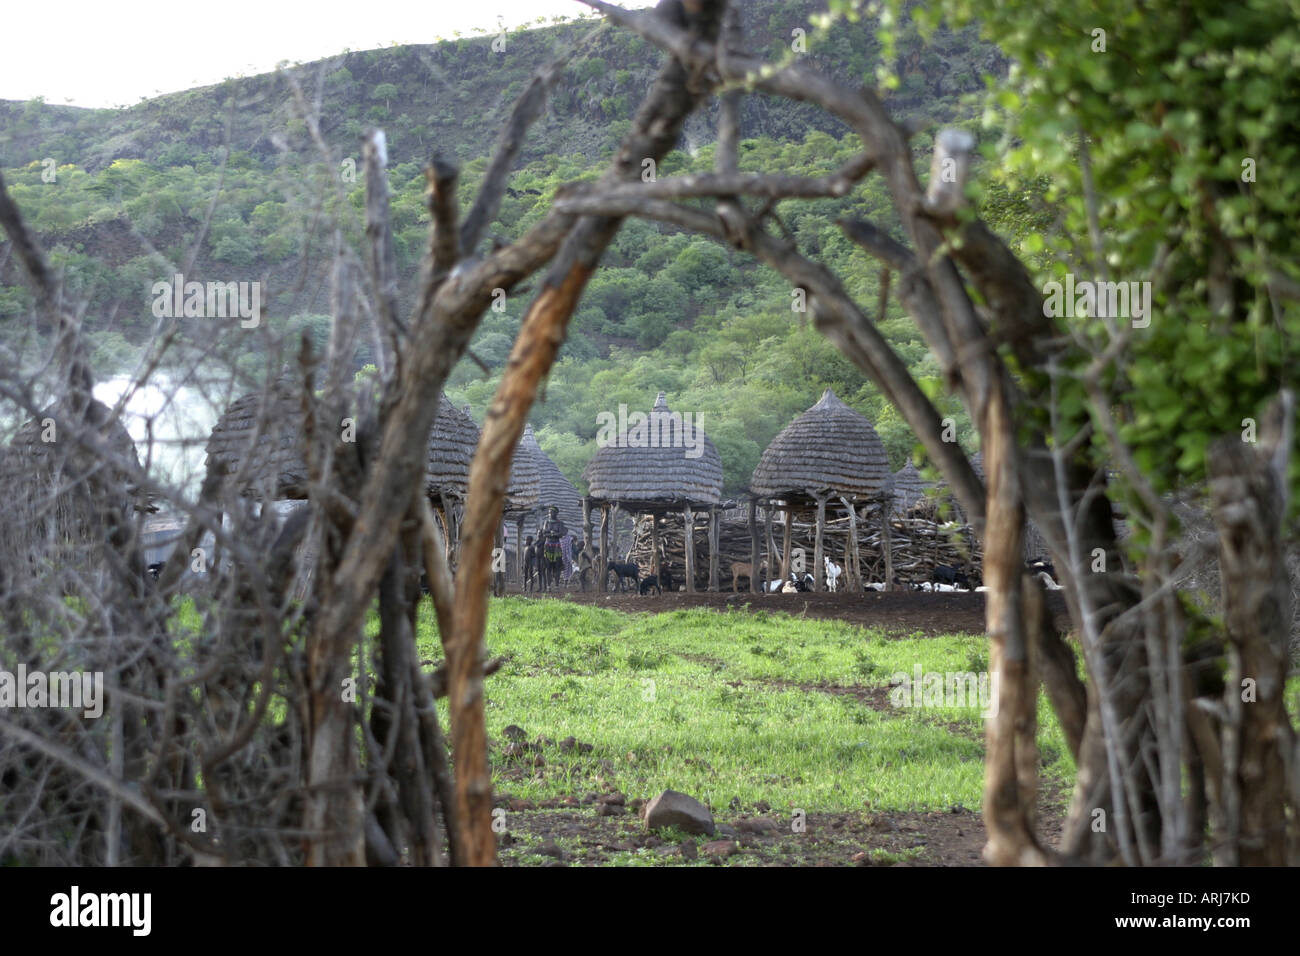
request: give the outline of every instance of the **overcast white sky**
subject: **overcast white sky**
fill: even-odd
[[[24,100],[43,95],[47,103],[99,107],[132,105],[144,97],[215,83],[229,76],[269,72],[282,60],[306,62],[339,53],[344,49],[361,50],[398,44],[423,44],[451,38],[457,30],[468,37],[476,26],[496,32],[499,15],[508,28],[555,15],[576,16],[588,8],[572,0],[287,0],[220,0],[196,3],[191,0],[69,0],[56,4],[18,0],[5,4],[0,19],[3,49],[0,53],[0,99]],[[650,0],[621,0],[621,6],[644,7]]]

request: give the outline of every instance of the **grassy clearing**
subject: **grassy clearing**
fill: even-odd
[[[498,742],[506,725],[521,725],[532,738],[575,738],[595,745],[588,755],[545,747],[543,767],[516,765],[497,751],[492,755],[496,787],[516,797],[549,800],[614,784],[631,797],[649,797],[667,787],[687,792],[719,809],[737,796],[746,806],[763,799],[775,807],[801,807],[810,813],[855,810],[928,810],[980,806],[983,768],[983,720],[977,707],[890,708],[887,691],[894,673],[986,671],[988,642],[980,635],[893,639],[855,626],[766,612],[683,610],[662,614],[632,614],[557,601],[507,598],[491,602],[487,640],[489,653],[511,659],[488,683],[488,733]],[[1050,708],[1042,704],[1040,736],[1046,772],[1066,784],[1074,768]],[[428,605],[422,607],[418,639],[422,659],[442,657]],[[824,686],[856,689],[853,694],[825,692]]]

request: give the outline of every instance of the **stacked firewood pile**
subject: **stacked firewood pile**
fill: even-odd
[[[896,577],[918,581],[928,580],[935,565],[979,569],[983,553],[969,526],[954,521],[927,500],[904,514],[894,514],[890,523],[890,540],[893,572]],[[863,582],[882,582],[886,579],[879,506],[858,508],[857,529]],[[746,520],[722,520],[719,530],[719,585],[724,590],[731,589],[731,564],[751,562],[751,540]],[[667,557],[678,583],[684,576],[683,516],[670,513],[659,518],[660,551]],[[823,534],[823,552],[833,562],[844,568],[849,541],[849,522],[847,516],[827,520]],[[806,514],[796,511],[791,531],[791,550],[803,548],[805,565],[811,572],[815,542],[815,520],[811,510]],[[704,591],[708,586],[709,562],[707,513],[696,518],[695,539],[696,588]],[[646,575],[651,572],[651,518],[645,515],[637,521],[630,557]],[[780,562],[784,538],[782,515],[778,512],[773,521],[774,560]],[[757,522],[760,562],[766,552],[762,513]]]

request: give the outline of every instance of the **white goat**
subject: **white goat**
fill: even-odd
[[[838,580],[843,572],[842,568],[831,561],[828,556],[824,558],[827,580],[827,590],[835,593],[838,589]]]

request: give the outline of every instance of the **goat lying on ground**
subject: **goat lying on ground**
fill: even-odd
[[[811,574],[805,573],[801,575],[796,575],[792,574],[790,579],[782,584],[781,589],[781,593],[786,593],[807,592],[813,589],[814,580]]]
[[[1041,582],[1045,589],[1051,591],[1061,590],[1063,588],[1053,580],[1048,573],[1044,571],[1039,571],[1034,577]],[[985,586],[980,586],[973,589],[978,592],[987,592],[991,589]]]
[[[1054,582],[1058,582],[1058,578],[1053,564],[1048,560],[1044,558],[1037,558],[1033,560],[1026,562],[1026,568],[1033,576],[1044,572]]]
[[[637,587],[640,574],[638,566],[634,563],[609,562],[607,566],[606,578],[611,571],[617,576],[616,586],[619,591],[624,590],[625,578],[631,578],[633,588]]]

